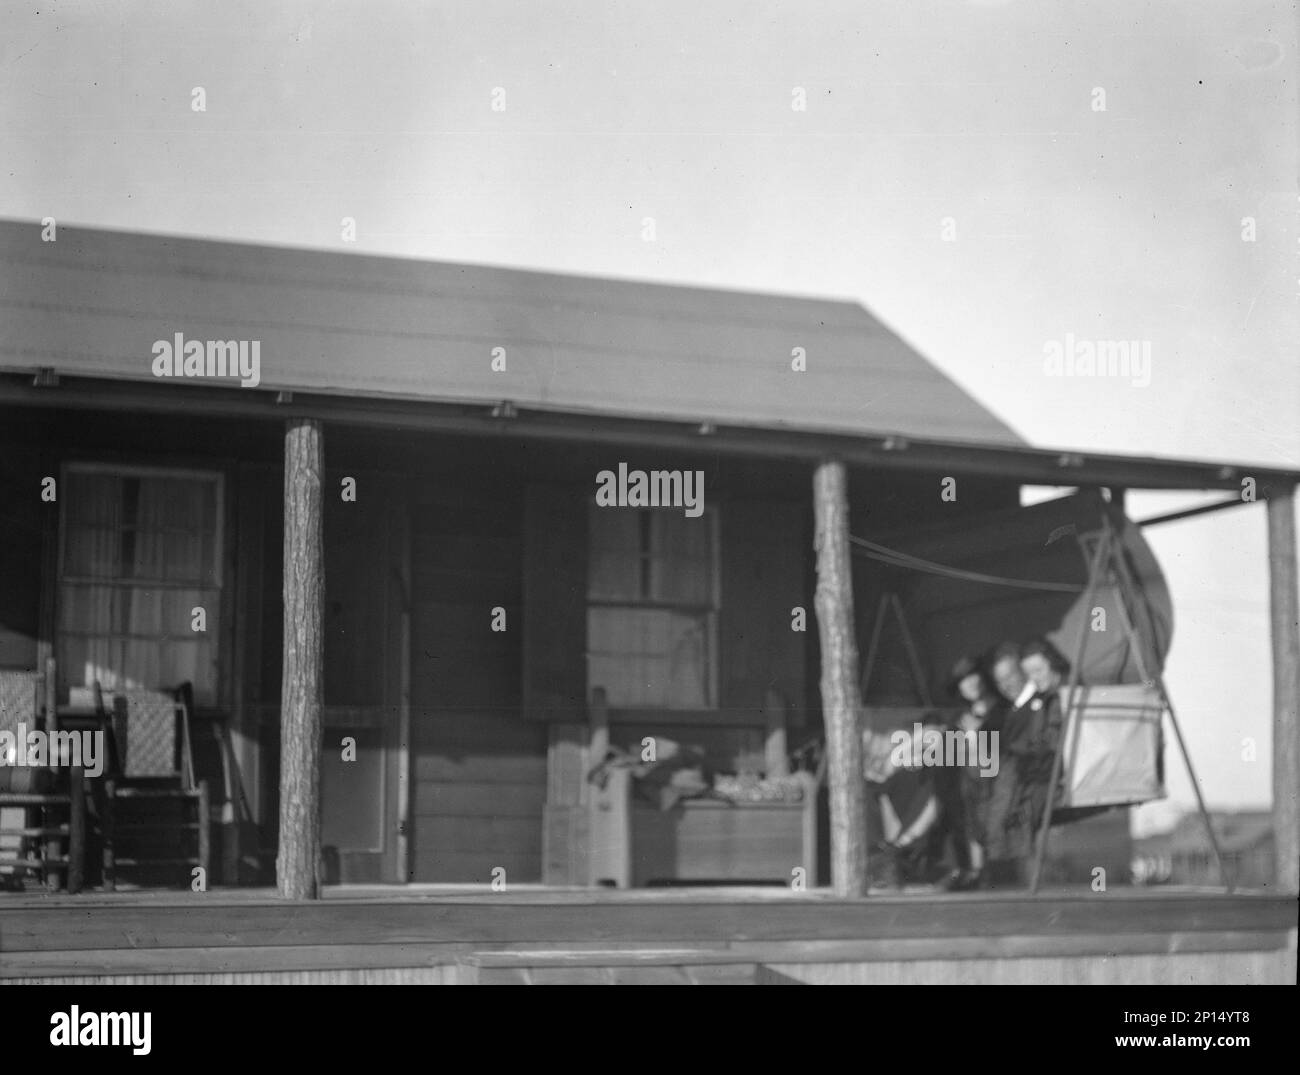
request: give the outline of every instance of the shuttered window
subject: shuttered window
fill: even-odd
[[[710,708],[717,706],[717,564],[716,515],[710,510],[693,519],[674,511],[590,507],[587,640],[589,687],[604,687],[611,707]]]

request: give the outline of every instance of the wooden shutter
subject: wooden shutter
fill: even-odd
[[[726,502],[720,508],[721,600],[719,630],[721,702],[724,708],[747,708],[759,713],[768,687],[778,689],[791,707],[791,722],[799,723],[803,713],[806,634],[793,631],[791,610],[796,606],[805,607],[807,630],[816,630],[810,591],[806,591],[805,580],[811,545],[809,510],[798,504],[779,502]]]
[[[587,535],[588,509],[586,492],[577,486],[530,485],[525,500],[523,606],[524,714],[532,719],[586,722]]]
[[[48,525],[47,542],[53,551],[59,503],[41,500],[42,479],[46,473],[57,474],[57,469],[43,469],[35,448],[18,444],[6,444],[4,466],[0,468],[0,573],[0,668],[25,669],[38,667],[38,638],[41,626],[43,525]],[[52,588],[53,580],[45,579],[45,585]]]

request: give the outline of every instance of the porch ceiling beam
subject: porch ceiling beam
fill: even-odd
[[[1253,465],[1065,451],[1019,446],[990,446],[879,434],[855,435],[540,410],[488,402],[468,403],[373,399],[293,392],[288,402],[275,390],[214,388],[62,377],[58,390],[37,389],[23,376],[0,375],[0,404],[263,419],[280,423],[289,415],[360,426],[440,433],[626,445],[816,462],[832,455],[853,468],[906,470],[1006,478],[1026,484],[1196,490],[1222,489],[1240,493],[1243,478],[1253,478],[1262,491],[1300,484],[1300,471]]]
[[[1136,521],[1139,527],[1149,527],[1241,506],[1243,504],[1254,503],[1241,497],[1237,497],[1196,507],[1150,517]]]

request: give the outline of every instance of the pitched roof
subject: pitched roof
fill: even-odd
[[[0,372],[51,367],[63,375],[152,381],[153,342],[175,338],[260,341],[261,388],[449,402],[499,402],[555,411],[675,419],[827,433],[892,434],[1004,447],[1025,444],[1012,430],[857,303],[631,282],[486,267],[75,228],[60,225],[56,242],[43,242],[36,223],[0,220]],[[507,372],[492,372],[493,349],[504,348]],[[790,369],[795,348],[806,353],[807,372]]]

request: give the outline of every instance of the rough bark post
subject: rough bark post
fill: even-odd
[[[867,889],[867,843],[861,733],[859,725],[860,700],[849,543],[849,523],[844,464],[830,460],[818,466],[814,476],[814,502],[816,525],[817,580],[815,603],[821,650],[821,675],[820,686],[825,727],[830,804],[832,885],[837,896],[863,896]]]
[[[285,424],[283,669],[281,701],[280,822],[277,868],[278,894],[285,899],[315,899],[319,897],[318,865],[320,850],[319,767],[322,735],[323,563],[322,505],[323,435],[319,421],[292,418]]]
[[[1294,489],[1273,490],[1267,500],[1273,685],[1273,825],[1276,854],[1276,881],[1281,892],[1300,892],[1300,735],[1297,722],[1300,715],[1300,598],[1297,593],[1297,554]]]

